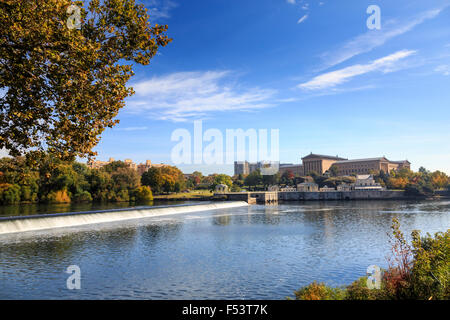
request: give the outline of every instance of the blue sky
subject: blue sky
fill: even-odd
[[[184,1],[148,0],[143,2],[149,10],[154,22],[169,25],[168,35],[174,40],[154,58],[149,66],[135,66],[136,75],[129,83],[136,91],[119,114],[120,124],[105,131],[96,149],[99,160],[132,158],[136,163],[149,159],[156,163],[171,163],[171,150],[177,143],[170,140],[172,132],[181,127],[193,132],[193,120],[202,119],[204,130],[215,127],[225,133],[225,129],[280,129],[280,161],[286,163],[299,163],[301,157],[311,152],[354,158],[385,156],[393,160],[409,159],[415,171],[422,165],[430,170],[440,170],[450,173],[450,1],[318,0],[264,0],[252,1],[194,0]],[[231,165],[179,165],[184,172],[199,170],[204,173],[221,172],[231,174],[233,170]],[[365,23],[370,15],[365,12],[369,5],[378,5],[381,10],[381,30],[369,30]]]

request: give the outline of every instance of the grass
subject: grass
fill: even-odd
[[[187,199],[185,200],[191,199],[195,199],[213,196],[212,192],[208,190],[194,190],[187,193],[175,193],[158,195],[154,195],[154,199],[165,200],[177,200],[181,199],[182,200]]]

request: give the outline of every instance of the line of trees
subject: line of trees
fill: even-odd
[[[91,169],[84,164],[73,161],[65,161],[47,154],[39,163],[37,167],[30,164],[26,157],[7,157],[0,159],[0,204],[11,204],[23,202],[33,203],[38,202],[56,203],[97,201],[102,202],[153,201],[153,194],[161,194],[176,193],[193,189],[202,189],[214,191],[217,185],[224,184],[233,192],[238,192],[244,189],[251,190],[264,190],[271,185],[292,186],[305,181],[313,181],[321,187],[326,186],[335,187],[343,183],[355,183],[355,176],[339,176],[321,175],[314,173],[304,177],[295,176],[291,171],[286,171],[282,174],[268,175],[262,175],[258,169],[247,175],[236,175],[232,177],[225,174],[212,174],[205,176],[197,171],[187,177],[177,168],[173,166],[152,167],[141,176],[121,160],[110,163],[99,169]],[[437,190],[448,188],[450,184],[450,178],[444,173],[439,171],[431,172],[421,167],[417,173],[405,168],[398,171],[393,171],[387,174],[382,171],[374,175],[375,180],[389,189],[397,189],[404,190],[414,196],[430,196]]]
[[[422,196],[432,195],[435,191],[449,188],[450,184],[450,177],[443,172],[437,171],[432,172],[427,170],[423,167],[420,167],[418,172],[414,172],[411,170],[406,168],[396,171],[391,171],[388,175],[381,170],[378,174],[374,175],[375,180],[389,189],[405,190],[408,194],[415,195],[424,195]]]
[[[130,168],[123,162],[119,161],[113,162],[99,169],[90,169],[84,164],[72,161],[63,161],[48,155],[42,160],[37,168],[30,166],[24,157],[11,158],[7,157],[0,159],[0,204],[29,203],[41,202],[50,203],[85,202],[97,201],[106,202],[149,201],[153,200],[152,190],[149,186],[141,184],[141,178],[135,170]]]

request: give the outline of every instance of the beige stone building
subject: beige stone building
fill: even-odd
[[[304,172],[303,165],[299,164],[280,164],[279,169],[279,173],[281,177],[285,172],[289,171],[291,172],[296,176],[303,176],[304,174]]]
[[[408,160],[396,161],[391,161],[384,157],[375,158],[357,159],[350,160],[336,156],[332,156],[316,154],[312,153],[302,158],[302,164],[279,164],[279,172],[280,176],[287,171],[291,171],[296,176],[306,176],[314,172],[322,175],[328,171],[333,166],[337,168],[338,175],[352,175],[377,173],[381,171],[388,173],[394,170],[399,170],[403,168],[407,168],[410,169],[411,164]],[[261,163],[250,163],[246,161],[234,162],[234,174],[236,175],[241,174],[246,175],[261,167]]]
[[[357,174],[357,175],[364,174],[377,173],[381,171],[388,173],[394,170],[398,170],[404,168],[410,169],[410,162],[406,160],[400,161],[391,161],[384,157],[378,158],[369,158],[365,159],[343,160],[334,162],[333,165],[337,168],[337,172],[340,176],[344,175],[348,175]]]
[[[312,172],[315,172],[321,175],[325,173],[332,165],[338,161],[348,160],[343,158],[331,156],[315,154],[312,153],[302,158],[304,172],[303,175],[308,175]]]
[[[147,162],[138,164],[134,163],[131,159],[125,159],[123,162],[130,168],[131,168],[137,171],[141,175],[149,169],[153,167],[159,168],[161,167],[168,166],[165,164],[152,164],[151,160],[147,160],[145,161]],[[92,161],[87,164],[89,168],[94,169],[98,169],[106,165],[115,161],[115,159],[110,157],[108,161]]]
[[[98,169],[106,165],[115,161],[115,159],[110,157],[108,161],[89,161],[87,164],[88,167],[92,169]]]
[[[297,185],[297,191],[302,192],[317,192],[319,191],[319,187],[316,183],[310,182],[305,182]]]

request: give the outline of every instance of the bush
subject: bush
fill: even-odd
[[[149,186],[142,186],[137,188],[136,188],[134,192],[134,196],[136,201],[152,201],[153,199],[152,191]]]
[[[5,183],[0,185],[0,202],[3,204],[13,204],[18,203],[20,202],[21,190],[20,186],[16,184],[9,184]]]
[[[413,247],[414,261],[411,272],[411,297],[418,299],[424,299],[428,300],[435,299],[450,299],[450,288],[449,284],[450,278],[450,230],[447,230],[445,233],[439,232],[434,235],[434,239],[428,233],[426,237],[421,238],[418,231],[412,232],[413,242]]]
[[[60,190],[58,191],[53,191],[48,194],[46,198],[46,201],[50,203],[70,203],[71,201],[70,195],[68,194],[66,190]]]
[[[412,231],[412,247],[406,242],[397,219],[393,219],[391,240],[392,250],[392,257],[389,261],[389,267],[383,275],[380,289],[368,289],[367,284],[367,277],[362,277],[344,289],[331,288],[321,283],[314,282],[294,292],[297,300],[387,300],[401,300],[405,299],[428,300],[450,300],[450,231],[436,233],[433,237],[429,234],[421,239],[419,231]]]
[[[296,300],[343,300],[345,296],[345,290],[338,288],[327,287],[324,283],[318,283],[316,281],[306,286],[301,288],[297,291],[294,292]]]
[[[129,190],[123,189],[119,191],[118,191],[115,198],[115,201],[120,202],[126,202],[130,201],[130,199],[128,191]]]
[[[76,194],[75,193],[74,200],[76,202],[91,202],[93,200],[91,194],[87,191],[83,191]]]
[[[231,187],[230,191],[233,192],[240,192],[241,190],[242,189],[238,186],[234,184],[231,186]]]
[[[384,294],[383,287],[380,289],[369,289],[367,286],[367,277],[361,277],[346,288],[345,299],[348,300],[377,300],[384,299]]]

